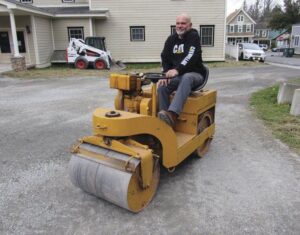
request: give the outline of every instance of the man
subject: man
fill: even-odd
[[[184,105],[191,91],[199,86],[203,83],[204,79],[202,75],[205,72],[202,60],[202,53],[200,43],[200,39],[197,30],[193,29],[191,19],[187,14],[180,14],[176,19],[176,33],[168,37],[166,41],[161,55],[163,71],[168,79],[160,80],[158,84],[158,88],[159,110],[158,117],[172,127],[174,127],[176,119],[182,111]],[[175,91],[177,91],[171,103],[169,101],[169,96]]]

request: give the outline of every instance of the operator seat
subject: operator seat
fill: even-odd
[[[202,90],[205,86],[207,83],[209,75],[209,68],[205,65],[203,63],[204,70],[204,74],[202,74],[204,78],[204,79],[203,83],[199,86],[192,90],[192,93],[202,91]]]

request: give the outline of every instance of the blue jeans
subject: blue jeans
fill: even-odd
[[[182,75],[172,78],[170,82],[167,86],[160,86],[157,91],[158,93],[159,107],[159,111],[163,110],[175,112],[178,116],[182,111],[184,105],[188,97],[192,90],[196,88],[202,84],[204,80],[203,76],[201,74],[193,72],[189,72],[191,73],[186,73]],[[169,96],[175,91],[176,91],[175,95],[170,105]]]

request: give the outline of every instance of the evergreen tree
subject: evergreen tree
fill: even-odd
[[[286,29],[291,30],[292,24],[295,24],[300,22],[300,0],[284,0],[284,10],[281,10],[280,6],[276,6],[273,10],[271,15],[271,19],[269,24],[272,29]]]

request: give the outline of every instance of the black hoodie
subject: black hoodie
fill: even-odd
[[[191,29],[183,35],[183,37],[181,40],[176,33],[169,36],[165,43],[164,48],[161,54],[162,64],[163,68],[163,72],[166,72],[171,69],[176,69],[180,75],[189,72],[196,72],[204,75],[204,71],[202,58],[202,54],[200,42],[200,38],[196,29]]]

